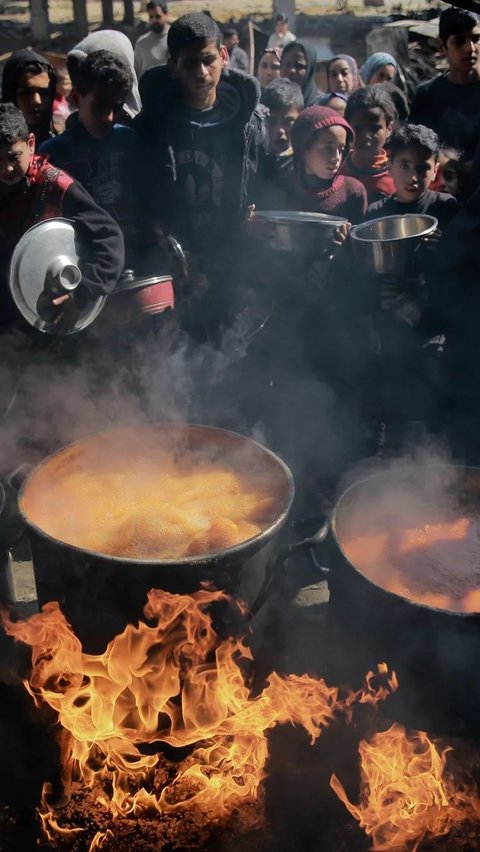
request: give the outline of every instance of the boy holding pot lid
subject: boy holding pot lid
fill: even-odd
[[[29,130],[21,111],[12,104],[0,104],[0,254],[3,259],[2,268],[7,271],[10,258],[16,244],[27,230],[37,223],[52,218],[63,217],[71,220],[85,248],[80,263],[82,277],[79,287],[71,294],[55,295],[51,305],[58,311],[58,322],[68,310],[73,325],[76,308],[111,292],[120,276],[124,263],[124,248],[121,232],[111,217],[95,203],[88,193],[68,174],[50,165],[45,157],[35,154],[35,137]],[[4,280],[0,290],[0,330],[16,324],[19,316]]]

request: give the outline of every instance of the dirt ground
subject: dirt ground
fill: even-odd
[[[260,18],[272,16],[272,0],[209,0],[205,3],[200,0],[170,0],[170,16],[172,20],[185,13],[207,8],[217,20],[224,21],[241,18],[247,15]],[[24,45],[29,44],[29,35],[26,26],[29,22],[29,0],[0,0],[0,50],[3,54],[13,47],[12,39]],[[72,22],[72,4],[67,0],[50,0],[49,9],[53,43],[62,38],[62,28]],[[337,12],[342,0],[297,0],[297,14],[329,14]],[[348,12],[358,15],[388,15],[394,6],[398,6],[398,0],[384,0],[385,4],[383,8],[364,6],[364,0],[347,0]],[[98,26],[101,22],[101,0],[88,0],[88,15],[90,26]],[[411,0],[408,4],[408,12],[412,12],[425,8],[425,0]],[[123,15],[123,3],[118,0],[114,0],[114,13],[116,21],[121,22]],[[136,22],[147,21],[147,14],[141,11],[140,0],[135,1]]]

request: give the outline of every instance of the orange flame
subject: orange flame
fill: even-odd
[[[56,711],[61,728],[69,733],[71,742],[62,759],[71,763],[82,785],[102,789],[97,799],[114,817],[140,814],[146,811],[173,812],[194,805],[212,815],[224,814],[245,798],[255,798],[265,773],[268,750],[266,732],[276,724],[291,723],[303,726],[313,743],[339,710],[350,714],[353,700],[373,703],[384,698],[394,683],[385,666],[378,668],[381,681],[377,687],[373,674],[368,674],[366,688],[341,699],[336,688],[307,675],[282,677],[272,672],[261,695],[252,697],[241,668],[252,656],[242,639],[218,640],[207,609],[212,603],[226,599],[224,593],[201,590],[188,597],[151,590],[144,612],[150,624],[127,625],[123,633],[113,638],[102,655],[86,655],[55,601],[44,606],[41,612],[24,621],[12,622],[4,615],[4,626],[8,634],[32,647],[32,673],[25,685],[38,706],[46,704]],[[178,765],[176,777],[159,791],[150,783],[159,760],[156,754],[143,754],[140,745],[156,742],[175,747],[192,747],[190,755]],[[48,837],[60,828],[46,801],[48,790],[45,784],[41,821]],[[98,831],[89,850],[100,849],[107,837]]]
[[[393,724],[389,730],[377,734],[369,741],[361,741],[359,748],[361,771],[360,802],[357,806],[350,802],[343,786],[336,776],[332,775],[330,784],[336,794],[373,842],[372,850],[402,849],[416,850],[423,839],[445,835],[462,822],[480,818],[480,801],[473,789],[457,789],[451,775],[446,769],[446,755],[452,749],[446,748],[440,751],[424,732],[417,731],[407,734],[402,726]]]

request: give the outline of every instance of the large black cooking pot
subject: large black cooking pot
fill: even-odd
[[[135,623],[141,616],[150,588],[157,588],[173,593],[190,594],[206,584],[252,606],[264,585],[267,567],[274,558],[279,535],[286,522],[294,494],[293,478],[289,469],[279,457],[253,440],[223,429],[203,426],[172,426],[157,425],[106,433],[71,444],[44,460],[27,479],[20,493],[19,505],[29,533],[39,605],[56,600],[88,653],[98,653],[128,623]],[[205,452],[210,459],[246,465],[274,488],[278,499],[275,518],[260,534],[237,545],[200,556],[150,561],[106,555],[66,543],[52,537],[36,521],[33,507],[38,499],[48,507],[49,485],[57,476],[63,476],[72,464],[81,467],[84,458],[86,472],[95,480],[92,458],[101,458],[113,444],[127,455],[148,454],[152,440],[167,440],[179,458],[191,450]]]
[[[349,558],[346,551],[352,552],[349,542],[359,536],[377,536],[393,528],[403,529],[433,524],[452,513],[465,514],[472,518],[480,517],[480,468],[449,465],[419,465],[414,468],[402,468],[374,475],[349,487],[338,500],[331,519],[333,547],[330,552],[330,571],[328,576],[330,591],[329,615],[339,654],[358,655],[362,668],[384,660],[397,671],[400,686],[392,704],[394,711],[408,724],[442,732],[480,734],[480,612],[466,612],[416,602],[405,595],[388,590],[388,564],[385,565],[384,581],[377,575],[374,581]],[[454,572],[459,544],[453,541],[445,541]],[[445,588],[445,577],[439,575],[437,592]],[[480,549],[477,562],[480,569]]]

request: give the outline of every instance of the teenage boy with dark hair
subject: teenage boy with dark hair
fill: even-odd
[[[378,86],[359,89],[351,94],[346,105],[345,117],[353,129],[355,136],[354,145],[342,168],[342,174],[354,177],[361,181],[366,189],[368,204],[392,194],[395,189],[394,183],[389,171],[390,166],[385,146],[392,132],[397,116],[393,102],[388,94]]]
[[[173,23],[168,34],[170,59],[167,67],[152,68],[143,75],[139,85],[143,108],[134,125],[142,136],[149,165],[148,176],[151,221],[162,229],[173,231],[191,252],[198,280],[208,280],[215,293],[209,308],[220,307],[218,300],[227,294],[229,281],[240,257],[241,225],[246,216],[249,203],[255,200],[255,184],[263,175],[267,141],[263,108],[259,108],[260,92],[259,81],[228,68],[228,55],[218,26],[208,15],[201,13],[182,16]]]
[[[146,7],[149,18],[149,31],[137,39],[135,46],[134,56],[135,68],[138,78],[149,68],[165,64],[168,60],[168,54],[167,37],[170,26],[168,22],[168,6],[166,0],[149,0]]]
[[[65,132],[40,146],[39,152],[46,155],[52,164],[68,172],[90,193],[97,204],[105,209],[120,226],[125,240],[128,264],[132,263],[137,249],[138,231],[141,230],[137,173],[140,159],[139,141],[134,129],[116,123],[132,83],[132,72],[126,64],[112,53],[102,50],[89,54],[78,66],[75,76],[72,98],[78,110],[67,119]]]
[[[228,66],[231,68],[248,73],[249,65],[248,57],[245,51],[239,46],[239,37],[237,29],[231,26],[229,27],[225,27],[223,31],[223,42],[228,52],[229,58]]]
[[[44,57],[29,49],[22,49],[14,52],[4,66],[2,81],[2,102],[7,103],[13,103],[22,111],[30,132],[34,133],[37,145],[55,133],[52,119],[53,105],[56,87],[56,75],[53,68]]]
[[[422,84],[418,88],[411,107],[410,121],[415,124],[423,124],[433,129],[439,136],[442,143],[463,150],[467,159],[472,159],[480,132],[480,84],[478,67],[480,28],[477,16],[469,11],[451,6],[441,13],[439,20],[439,39],[450,69],[432,80]]]
[[[82,277],[81,285],[73,294],[52,299],[52,304],[62,313],[67,310],[73,319],[75,308],[112,291],[118,280],[124,265],[124,251],[121,233],[113,219],[95,203],[88,193],[71,176],[49,164],[45,157],[35,154],[35,139],[19,109],[11,104],[0,104],[0,182],[3,191],[0,197],[0,268],[5,272],[16,244],[26,231],[36,223],[50,218],[63,217],[72,221],[83,247],[80,262]],[[19,318],[4,279],[0,288],[0,328],[5,329]]]

